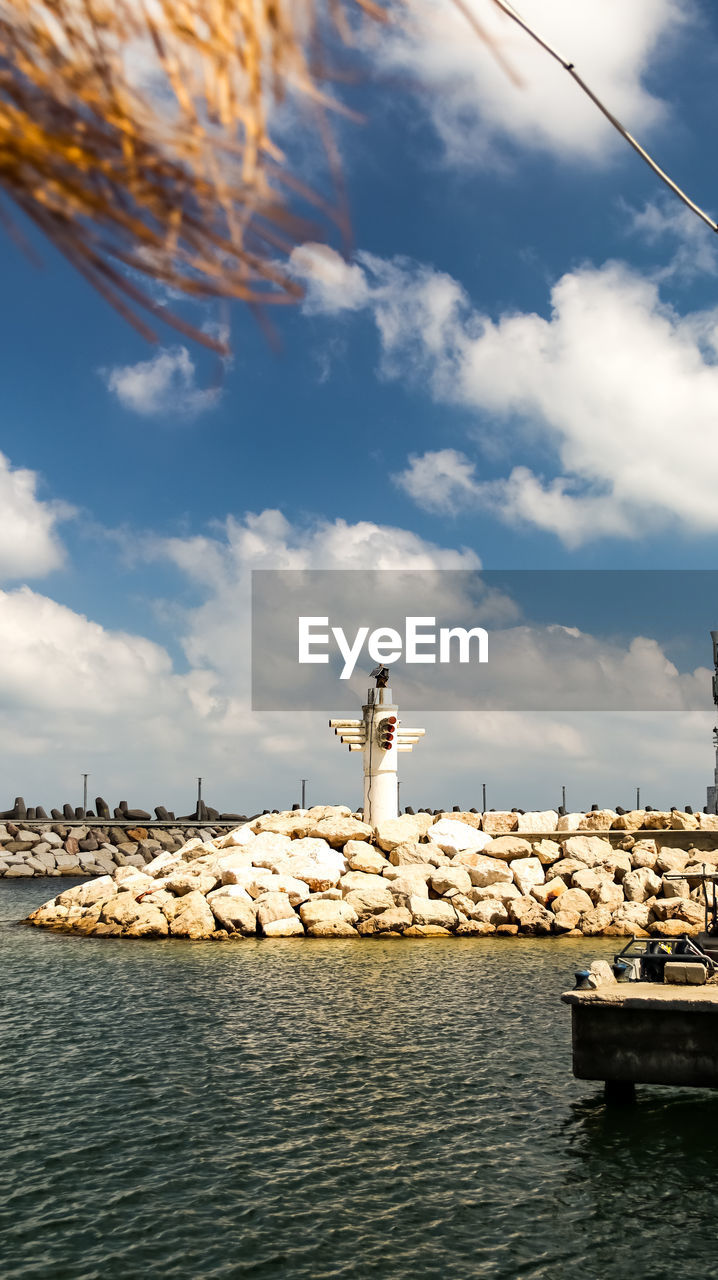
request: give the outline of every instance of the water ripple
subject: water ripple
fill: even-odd
[[[569,1016],[557,998],[580,959],[613,951],[610,941],[520,940],[244,942],[240,945],[86,939],[19,928],[14,924],[44,896],[40,885],[0,881],[4,1008],[0,1055],[5,1117],[1,1155],[3,1280],[198,1280],[285,1280],[433,1280],[575,1280],[575,1276],[669,1280],[679,1251],[682,1280],[703,1280],[714,1273],[712,1174],[716,1163],[718,1097],[710,1092],[645,1089],[635,1111],[606,1113],[597,1087],[571,1078]]]

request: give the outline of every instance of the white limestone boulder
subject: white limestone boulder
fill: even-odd
[[[517,858],[531,856],[531,843],[520,836],[507,835],[493,838],[484,847],[483,851],[484,855],[493,859],[498,859],[509,862]]]
[[[513,874],[509,864],[504,860],[484,855],[473,855],[474,859],[468,869],[472,885],[481,888],[500,883],[513,883]]]
[[[660,892],[662,884],[661,878],[654,873],[650,868],[641,867],[632,871],[624,877],[622,888],[626,901],[641,903]]]
[[[567,838],[563,844],[564,858],[573,858],[583,863],[587,866],[592,867],[600,864],[610,857],[613,851],[609,840],[598,836],[576,835]]]
[[[257,910],[253,900],[240,885],[228,885],[211,892],[206,898],[219,927],[224,928],[231,932],[237,932],[248,935],[255,935]]]
[[[494,836],[498,836],[511,833],[518,828],[518,816],[517,812],[499,811],[489,811],[481,815],[481,826],[484,832]]]
[[[169,924],[169,931],[172,936],[185,938],[191,940],[198,940],[210,937],[216,928],[214,915],[204,895],[198,891],[192,891],[180,898],[174,915]]]
[[[382,887],[353,890],[343,900],[352,907],[360,921],[370,916],[392,909],[396,906],[394,897],[385,882]]]
[[[498,899],[489,898],[475,904],[471,912],[471,917],[478,921],[491,924],[495,926],[508,923],[510,918],[506,903]]]
[[[332,922],[339,922],[353,926],[358,920],[358,915],[355,909],[344,900],[311,899],[300,906],[299,913],[301,920],[307,930],[321,923]]]
[[[407,905],[409,911],[411,912],[414,924],[421,925],[436,925],[448,929],[452,929],[456,927],[458,919],[456,911],[450,903],[440,900],[434,900],[417,895],[412,895]]]
[[[291,917],[267,922],[263,927],[263,936],[266,938],[284,938],[295,937],[304,935],[304,928],[297,914]]]
[[[295,913],[287,894],[276,892],[270,892],[260,896],[256,901],[257,922],[263,931],[267,924],[281,920],[294,918]]]
[[[531,811],[518,815],[517,833],[531,833],[552,832],[557,830],[558,820],[558,811],[550,810],[548,811]]]
[[[472,886],[471,876],[468,870],[460,866],[447,866],[435,870],[430,877],[429,882],[432,890],[439,895],[443,896],[449,893],[467,893]]]
[[[382,849],[388,852],[400,845],[417,841],[425,836],[434,823],[433,815],[427,814],[405,815],[393,819],[389,819],[377,826],[374,830],[376,844]]]
[[[421,842],[415,841],[408,841],[392,849],[389,855],[389,861],[394,866],[406,866],[415,863],[430,863],[436,867],[448,864],[449,858],[439,846],[430,841]]]
[[[310,823],[307,828],[308,837],[326,840],[329,845],[334,848],[343,848],[350,841],[370,841],[374,829],[370,825],[358,820],[350,815],[339,815],[341,816],[325,817]]]
[[[545,882],[545,872],[540,860],[534,856],[512,860],[508,865],[512,873],[514,881],[523,896],[528,896],[531,892],[532,888]]]
[[[384,869],[390,865],[385,856],[378,850],[364,841],[349,840],[344,846],[343,853],[349,869],[370,874],[376,874],[381,875]]]
[[[431,843],[438,846],[447,856],[452,856],[461,852],[481,852],[491,840],[490,834],[479,830],[463,822],[447,818],[441,818],[432,825],[428,833]]]

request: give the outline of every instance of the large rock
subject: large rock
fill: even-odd
[[[632,866],[629,853],[614,850],[610,856],[606,858],[601,867],[605,872],[613,877],[616,881],[621,882],[624,878],[631,870]]]
[[[585,815],[583,812],[573,812],[558,816],[556,831],[577,831]]]
[[[564,912],[559,909],[555,912],[553,924],[553,931],[559,934],[569,933],[576,929],[580,920],[580,913],[576,911],[572,911]]]
[[[670,848],[664,845],[660,850],[653,868],[660,874],[672,873],[683,871],[688,864],[690,857],[688,851]]]
[[[408,904],[408,900],[413,895],[429,898],[429,887],[428,880],[413,876],[405,875],[386,882],[395,901],[403,906]]]
[[[671,815],[671,827],[674,829],[690,831],[698,829],[699,825],[699,821],[697,815],[679,811],[673,811]]]
[[[448,864],[448,856],[436,845],[430,842],[409,841],[392,849],[389,855],[390,864],[398,867],[407,866],[415,863],[420,864],[430,863],[434,867]]]
[[[219,849],[228,849],[238,847],[248,847],[254,842],[254,834],[249,823],[243,825],[231,831],[227,835],[218,838],[217,842]]]
[[[326,840],[333,848],[343,848],[348,841],[369,841],[372,835],[373,827],[351,816],[337,816],[320,819],[310,824],[307,833],[309,837]]]
[[[508,910],[512,921],[519,925],[521,931],[531,934],[546,934],[552,931],[554,918],[553,913],[542,906],[533,897],[524,896],[508,902]]]
[[[698,815],[699,825],[699,829],[703,830],[718,831],[718,814],[701,814]]]
[[[672,819],[673,815],[669,812],[653,811],[651,812],[646,812],[644,816],[643,826],[645,829],[654,830],[669,829],[672,825]]]
[[[607,809],[600,809],[586,813],[579,825],[579,831],[601,831],[610,829],[617,816],[615,811]]]
[[[197,890],[187,893],[178,900],[178,907],[169,927],[172,936],[181,937],[193,940],[209,938],[215,929],[215,919],[212,911],[204,895]]]
[[[491,841],[491,835],[470,826],[463,822],[447,818],[440,818],[430,829],[429,834],[431,842],[439,847],[445,854],[452,856],[462,851],[479,852]]]
[[[354,908],[344,900],[311,899],[307,902],[302,904],[299,909],[299,914],[304,926],[308,930],[321,923],[342,923],[352,926],[358,921],[358,915]]]
[[[344,898],[353,891],[377,889],[382,891],[388,888],[386,879],[380,875],[353,871],[348,871],[341,878],[339,884]]]
[[[285,838],[301,837],[307,834],[308,827],[316,824],[317,819],[311,817],[303,810],[298,812],[262,815],[249,824],[250,833],[263,834],[275,834]]]
[[[288,835],[264,831],[255,836],[254,842],[247,849],[253,865],[274,871],[285,867],[290,850],[294,854],[297,842],[292,841]]]
[[[256,933],[256,921],[257,909],[255,903],[241,887],[236,885],[229,885],[214,891],[208,895],[207,901],[219,926],[231,932],[239,932],[243,934],[252,935]]]
[[[530,895],[536,899],[539,903],[545,907],[549,907],[560,897],[566,893],[567,889],[566,883],[561,877],[555,876],[549,880],[534,886],[530,889]],[[521,896],[517,890],[517,896]]]
[[[378,825],[375,831],[375,839],[380,848],[388,852],[403,844],[415,842],[426,835],[434,821],[432,814],[417,814],[415,815],[403,815],[394,819],[389,819]]]
[[[221,877],[223,886],[236,885],[244,888],[251,898],[257,898],[264,893],[272,891],[276,886],[278,878],[270,869],[243,866],[232,868],[225,868],[222,872]]]
[[[646,815],[644,810],[633,810],[621,815],[617,815],[612,822],[612,829],[630,832],[638,831],[643,825]]]
[[[481,824],[483,831],[491,835],[496,836],[507,834],[516,830],[518,826],[518,816],[517,812],[497,811],[490,811],[483,814]]]
[[[411,913],[407,908],[392,906],[391,908],[377,914],[373,914],[363,919],[356,929],[361,936],[375,936],[388,933],[403,933],[407,929],[412,926],[413,920]]]
[[[126,927],[124,931],[128,937],[166,937],[169,930],[168,922],[163,912],[155,905],[147,902],[139,904],[139,914]]]
[[[532,844],[532,856],[538,857],[543,866],[549,866],[562,858],[562,848],[560,843],[556,841],[548,839],[543,839]]]
[[[432,864],[418,864],[413,864],[401,865],[397,867],[391,866],[384,870],[382,878],[390,883],[400,879],[403,881],[407,879],[414,879],[418,882],[427,882],[436,869]]]
[[[495,898],[490,898],[475,904],[471,912],[472,919],[494,925],[509,923],[509,912],[505,903]]]
[[[531,833],[552,832],[557,829],[558,819],[557,811],[551,810],[547,811],[531,811],[519,815],[517,829],[519,833]]]
[[[593,936],[604,933],[612,924],[612,912],[609,906],[601,906],[593,907],[582,915],[579,924],[580,931],[586,936]]]
[[[563,846],[564,857],[573,858],[582,862],[587,866],[592,867],[603,863],[612,853],[612,848],[609,839],[592,836],[577,835],[566,839]]]
[[[618,907],[612,914],[613,923],[629,926],[629,933],[636,929],[647,929],[652,913],[650,907],[642,903],[634,902],[627,902]]]
[[[304,935],[304,928],[299,918],[295,915],[270,922],[263,926],[263,935],[267,938],[284,938]]]
[[[648,898],[654,896],[659,893],[662,883],[661,878],[650,869],[645,866],[632,871],[624,877],[622,886],[625,899],[629,902],[643,902]]]
[[[395,909],[395,900],[387,884],[383,887],[354,890],[347,894],[344,900],[356,913],[359,920],[364,920],[369,916]]]
[[[303,881],[291,875],[280,872],[276,877],[276,883],[272,887],[273,891],[286,894],[289,898],[292,908],[297,908],[310,897],[310,891],[308,885]]]
[[[338,919],[319,920],[305,929],[308,936],[316,938],[355,938],[359,936],[356,929],[346,920]]]
[[[384,868],[390,865],[382,853],[364,841],[358,841],[350,840],[344,847],[343,853],[350,870],[381,875]]]
[[[658,858],[658,848],[654,839],[635,841],[630,853],[631,865],[633,869],[644,867],[654,868]]]
[[[511,881],[509,882],[495,882],[485,887],[472,887],[468,895],[471,901],[478,902],[493,899],[497,899],[505,903],[511,900],[522,896],[517,886]]]
[[[69,906],[72,902],[84,907],[97,903],[107,901],[117,894],[117,888],[111,876],[107,875],[92,880],[65,891],[59,895],[56,901],[61,904]]]
[[[473,886],[481,888],[490,886],[499,883],[513,883],[513,876],[509,864],[501,859],[489,857],[479,854],[473,856],[472,864],[467,867]]]
[[[169,875],[166,879],[164,887],[178,896],[183,896],[195,890],[205,896],[223,882],[221,875],[214,874],[185,864],[182,871]]]
[[[593,903],[591,898],[588,893],[581,889],[577,888],[567,889],[567,891],[554,901],[552,908],[554,912],[577,912],[581,915],[593,909]]]
[[[267,924],[280,920],[291,919],[295,914],[287,894],[275,892],[271,892],[263,895],[256,900],[257,916],[257,922],[263,931]]]
[[[532,888],[545,882],[545,875],[543,867],[539,859],[534,857],[527,857],[514,860],[508,863],[515,882],[522,896],[528,896],[531,892]]]
[[[458,922],[457,914],[454,908],[450,903],[439,900],[433,900],[416,895],[412,895],[408,903],[408,909],[411,913],[414,923],[420,925],[433,925],[452,930]]]
[[[346,869],[346,861],[342,853],[331,848],[326,841],[314,838],[303,838],[293,842],[291,853],[286,870],[292,875],[308,884],[311,892],[322,892],[337,886]]]
[[[466,893],[472,886],[472,881],[468,870],[460,866],[447,866],[436,870],[431,876],[429,882],[433,891],[441,896],[451,893]]]
[[[531,844],[526,840],[518,836],[507,835],[494,838],[485,846],[483,851],[484,855],[493,859],[499,859],[508,862],[521,857],[527,857],[531,855]]]

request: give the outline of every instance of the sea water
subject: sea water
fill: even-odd
[[[518,939],[188,942],[80,938],[31,929],[16,922],[71,881],[0,880],[3,1009],[1,1029],[0,1272],[4,1280],[126,1280],[149,1277],[213,1280],[220,1277],[325,1278],[548,1280],[606,1277],[616,1280],[707,1280],[718,1268],[715,1243],[718,1095],[710,1092],[640,1087],[634,1109],[606,1111],[600,1084],[575,1081],[571,1075],[570,1012],[559,1000],[579,965],[619,949],[621,940]]]

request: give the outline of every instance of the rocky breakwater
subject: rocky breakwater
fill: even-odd
[[[175,849],[163,849],[141,866],[132,861],[60,894],[30,914],[29,924],[58,930],[103,936],[241,939],[247,937],[402,937],[514,935],[672,935],[700,930],[704,910],[694,875],[705,864],[718,868],[718,848],[698,852],[690,843],[698,829],[677,827],[686,848],[661,842],[661,826],[648,831],[621,829],[618,843],[592,829],[560,835],[557,813],[523,815],[536,824],[532,838],[500,828],[514,820],[514,815],[485,814],[479,814],[405,815],[372,829],[347,807],[315,807],[309,810],[264,815],[221,836],[198,835]],[[579,816],[590,825],[596,818],[592,814]]]
[[[188,840],[187,830],[174,827],[148,829],[140,825],[124,827],[110,825],[106,827],[60,824],[17,824],[7,821],[0,825],[0,877],[61,876],[113,876],[117,868],[129,866],[141,869],[163,851],[178,852]],[[210,840],[217,834],[217,828],[209,827],[188,833]]]

